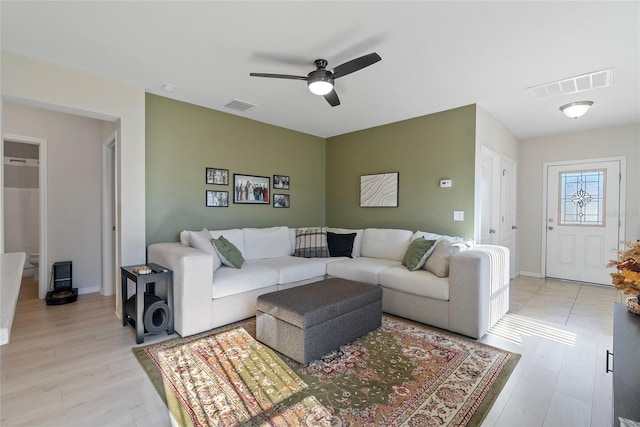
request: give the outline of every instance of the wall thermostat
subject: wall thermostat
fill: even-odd
[[[450,179],[442,179],[444,180],[440,180],[440,187],[443,188],[447,188],[452,187],[452,180]]]

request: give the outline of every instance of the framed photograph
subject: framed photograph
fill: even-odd
[[[229,207],[229,202],[228,191],[220,191],[206,190],[206,207]]]
[[[288,194],[274,194],[273,197],[273,207],[276,208],[289,208],[290,206],[290,195]]]
[[[229,185],[229,170],[225,169],[212,168],[206,167],[206,184],[223,185]]]
[[[399,175],[398,171],[390,173],[386,173],[367,175],[362,175],[360,179],[360,207],[398,207]]]
[[[270,177],[238,174],[233,174],[234,182],[234,203],[243,204],[270,204]]]
[[[279,175],[274,175],[273,178],[274,181],[273,184],[274,189],[285,190],[289,190],[290,188],[290,178],[289,176]]]

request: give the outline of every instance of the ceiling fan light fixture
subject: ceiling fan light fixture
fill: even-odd
[[[561,106],[560,109],[566,117],[575,119],[580,117],[584,115],[590,108],[593,104],[593,101],[580,101],[578,102],[574,102]]]
[[[330,81],[318,80],[316,81],[310,81],[308,84],[309,89],[313,94],[320,95],[325,95],[329,93],[333,90],[333,85]]]
[[[313,94],[320,95],[325,95],[329,93],[333,90],[334,79],[332,75],[329,71],[323,69],[319,69],[309,73],[307,80],[309,89]]]

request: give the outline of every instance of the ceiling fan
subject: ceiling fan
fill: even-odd
[[[318,59],[314,61],[317,70],[312,71],[306,76],[300,76],[281,74],[255,73],[250,73],[250,76],[298,80],[305,80],[311,92],[317,95],[323,95],[330,105],[333,107],[340,105],[340,101],[334,89],[334,80],[340,78],[369,66],[381,60],[381,57],[376,53],[370,53],[342,64],[331,70],[326,69],[328,62],[324,59]]]

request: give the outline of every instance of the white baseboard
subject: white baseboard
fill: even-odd
[[[78,288],[78,293],[79,295],[91,293],[95,293],[100,291],[101,287],[99,286],[95,286],[91,287],[82,287]]]
[[[541,278],[543,278],[542,277],[540,273],[531,272],[521,271],[520,270],[519,275],[528,277]]]

